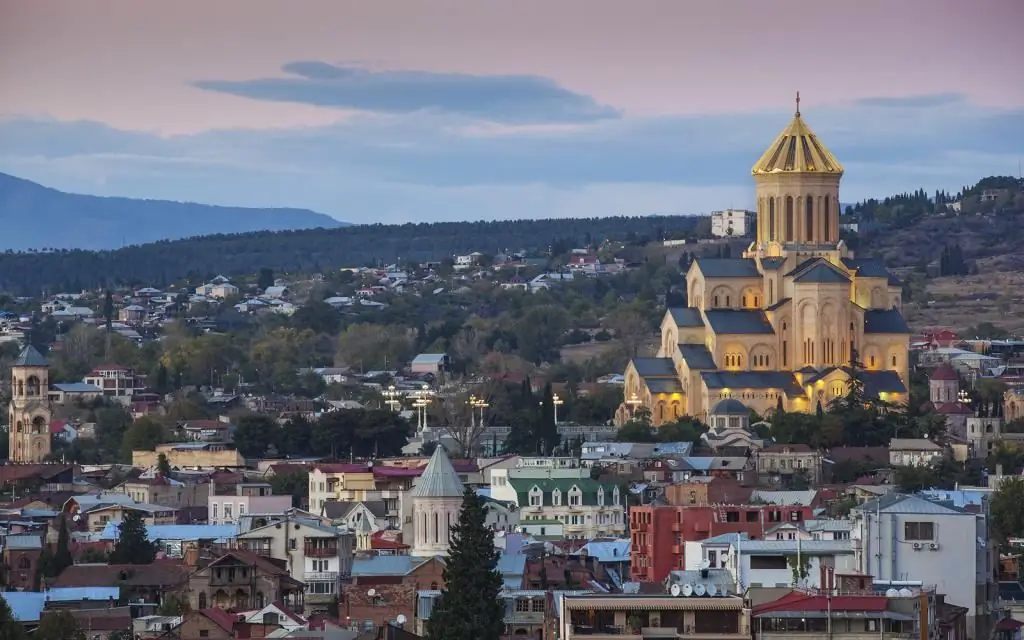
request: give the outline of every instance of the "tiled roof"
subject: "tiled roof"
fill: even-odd
[[[870,396],[877,396],[882,393],[906,393],[907,389],[897,373],[893,371],[859,371],[856,376],[862,383],[864,387],[864,392]]]
[[[45,367],[49,364],[45,358],[31,345],[27,345],[20,353],[12,364],[12,366],[39,367]]]
[[[779,389],[791,398],[804,396],[804,392],[791,373],[786,372],[768,371],[759,372],[753,371],[730,372],[726,371],[717,371],[713,372],[702,372],[701,376],[704,383],[709,389]]]
[[[717,309],[705,311],[705,315],[712,330],[717,334],[773,334],[775,331],[762,310],[747,310]]]
[[[678,327],[703,327],[704,325],[699,309],[690,307],[677,307],[666,310]]]
[[[708,348],[702,344],[679,344],[678,347],[681,357],[690,369],[713,369],[717,368],[712,355]]]
[[[453,497],[462,497],[465,489],[443,447],[435,447],[435,449],[426,468],[415,483],[409,494],[414,498],[421,497],[430,498]]]
[[[174,587],[181,585],[187,580],[188,569],[181,564],[159,563],[146,565],[75,564],[66,568],[53,582],[52,586],[56,587],[145,586]]]
[[[899,311],[895,309],[888,309],[886,310],[866,310],[864,313],[864,332],[872,334],[911,334],[910,329]]]
[[[704,276],[711,278],[757,278],[761,276],[756,263],[753,259],[737,258],[698,258],[695,262]]]
[[[675,368],[671,358],[661,358],[646,357],[642,358],[633,358],[631,361],[638,374],[642,376],[650,376],[654,377],[661,376],[676,376]]]

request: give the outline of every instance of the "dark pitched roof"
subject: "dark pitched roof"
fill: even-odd
[[[12,366],[42,367],[49,366],[47,360],[31,345],[27,345],[21,352],[12,364]]]
[[[679,380],[675,378],[649,378],[642,378],[645,385],[651,393],[682,393],[683,389]]]
[[[708,323],[713,331],[717,334],[773,334],[774,330],[762,310],[730,310],[717,309],[705,311]]]
[[[791,398],[804,396],[804,392],[791,373],[775,371],[742,371],[736,372],[716,371],[714,372],[702,372],[701,376],[704,383],[709,389],[779,389]]]
[[[888,309],[886,310],[866,310],[864,313],[864,332],[871,334],[911,334],[910,329],[899,311],[895,309]]]
[[[701,344],[679,344],[678,347],[682,358],[690,369],[717,369],[713,356],[706,346]]]
[[[863,383],[864,389],[864,393],[869,396],[877,397],[880,393],[906,393],[908,390],[895,371],[861,371],[857,372],[856,377]]]
[[[779,257],[769,257],[761,259],[761,265],[764,270],[772,270],[772,271],[780,269],[785,263],[785,258]]]
[[[765,311],[774,311],[790,303],[792,298],[783,298],[774,304],[769,306],[765,308]]]
[[[676,374],[675,368],[671,358],[664,358],[646,357],[644,358],[632,358],[632,362],[638,374],[644,377],[670,376],[674,377]]]
[[[820,261],[805,269],[798,275],[794,279],[795,282],[807,283],[840,284],[847,284],[851,281],[848,277],[826,261]]]
[[[152,564],[140,565],[75,564],[68,567],[55,578],[51,586],[64,587],[116,586],[121,585],[132,587],[176,587],[186,582],[188,577],[188,568],[183,565],[157,562]]]
[[[889,278],[890,274],[884,263],[880,260],[867,258],[844,258],[841,262],[851,271],[855,271],[858,277],[876,278]]]
[[[757,268],[756,262],[752,259],[738,258],[697,258],[696,262],[705,277],[718,278],[755,278],[761,275]]]
[[[745,416],[749,415],[749,410],[741,401],[731,398],[727,398],[716,403],[713,408],[708,413],[712,415],[734,415]]]
[[[675,308],[669,308],[667,312],[672,316],[673,320],[678,327],[703,327],[704,325],[699,309],[688,307],[679,307]]]

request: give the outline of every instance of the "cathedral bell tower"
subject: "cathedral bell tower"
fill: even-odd
[[[48,361],[30,344],[19,355],[13,364],[11,377],[12,397],[10,404],[8,425],[9,435],[9,455],[11,460],[17,462],[41,462],[51,453],[51,440],[50,429],[51,413],[48,394],[49,387],[48,370]]]
[[[800,98],[797,92],[795,114],[792,120],[751,169],[756,185],[757,211],[757,234],[752,253],[762,257],[778,257],[794,252],[834,251],[839,241],[839,185],[845,170],[835,157],[818,139],[803,119],[800,110]]]

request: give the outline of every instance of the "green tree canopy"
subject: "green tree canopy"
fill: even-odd
[[[146,526],[139,512],[132,510],[125,510],[123,519],[118,528],[118,539],[110,556],[110,564],[150,564],[154,561],[156,554],[156,546],[148,540],[148,534]]]

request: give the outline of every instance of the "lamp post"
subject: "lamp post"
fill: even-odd
[[[398,412],[401,406],[401,402],[399,399],[399,394],[394,385],[390,385],[383,394],[386,399],[385,402],[394,412]]]
[[[964,389],[960,389],[958,393],[958,401],[962,404],[971,404],[971,399],[970,394]]]
[[[482,398],[476,398],[475,396],[471,396],[471,403],[473,408],[479,410],[479,426],[483,428],[485,420],[485,410],[489,407],[489,403]]]
[[[626,404],[630,406],[631,412],[630,416],[634,418],[637,407],[642,404],[640,399],[636,392],[632,392],[630,395],[628,400],[626,400]]]
[[[558,407],[564,403],[564,402],[557,394],[553,394],[552,398],[554,423],[557,427],[558,421]]]
[[[412,405],[417,408],[418,431],[421,435],[425,430],[427,426],[427,408],[430,403],[430,394],[429,385],[424,384],[421,390],[416,393],[416,399]]]

